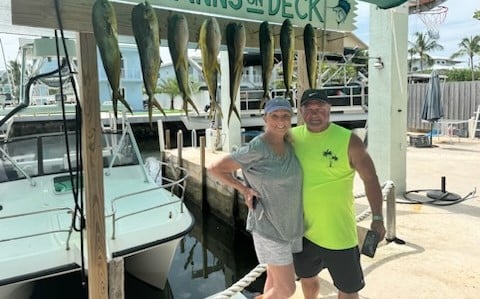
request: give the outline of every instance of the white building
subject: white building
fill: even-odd
[[[464,62],[462,61],[456,60],[444,57],[435,57],[431,56],[431,61],[426,61],[428,60],[423,59],[421,64],[420,56],[416,55],[412,57],[414,58],[409,58],[408,60],[410,67],[410,72],[415,72],[429,70],[450,70],[458,68],[463,68],[460,66],[456,65]]]

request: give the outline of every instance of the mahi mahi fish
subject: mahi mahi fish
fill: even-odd
[[[201,51],[202,63],[202,68],[204,79],[206,82],[210,98],[210,109],[209,116],[214,117],[216,112],[219,112],[219,115],[222,116],[221,109],[217,101],[218,76],[220,72],[220,65],[218,62],[218,56],[221,44],[221,32],[216,18],[212,17],[206,19],[202,24],[200,30],[198,44]]]
[[[168,18],[168,28],[167,35],[169,51],[171,56],[176,76],[178,86],[183,98],[183,109],[188,117],[188,104],[190,104],[199,115],[198,110],[192,98],[192,93],[189,80],[188,44],[189,38],[189,31],[187,21],[184,15],[180,14],[175,14]]]
[[[274,44],[273,35],[271,30],[267,21],[265,21],[260,24],[259,35],[259,45],[261,58],[262,74],[262,83],[264,92],[261,101],[260,105],[260,109],[262,109],[265,102],[271,99],[269,88],[270,79],[271,79],[274,62]]]
[[[145,3],[139,3],[133,8],[131,16],[132,28],[139,53],[145,90],[148,96],[148,113],[150,126],[152,126],[152,114],[153,106],[157,107],[166,117],[165,112],[155,98],[155,93],[161,61],[160,56],[160,43],[158,22],[155,10],[146,0]]]
[[[295,41],[294,30],[290,19],[285,19],[281,27],[280,36],[280,45],[282,57],[283,75],[284,83],[286,90],[286,96],[293,100],[293,95],[291,90],[293,71],[294,57]]]
[[[317,59],[317,52],[316,35],[315,30],[311,24],[307,24],[304,29],[304,46],[306,65],[307,75],[309,83],[311,89],[316,89],[317,75],[318,66]]]
[[[107,0],[96,0],[92,8],[92,24],[95,38],[109,83],[112,90],[112,103],[115,117],[117,117],[117,101],[120,101],[132,114],[132,110],[120,91],[121,56],[121,54],[118,43],[117,22],[115,11],[111,3]]]
[[[236,105],[236,100],[241,81],[243,68],[244,56],[243,52],[246,42],[245,26],[241,23],[229,23],[226,28],[226,41],[228,53],[229,63],[230,95],[230,104],[228,118],[228,125],[233,111],[240,121],[240,115]]]

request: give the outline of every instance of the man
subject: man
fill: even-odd
[[[305,124],[292,129],[295,151],[303,169],[303,192],[305,233],[303,243],[303,251],[294,255],[294,263],[297,276],[301,279],[302,288],[306,299],[314,299],[318,298],[320,284],[318,274],[323,268],[327,268],[338,291],[338,299],[358,299],[358,292],[365,285],[360,262],[353,191],[354,173],[358,172],[364,184],[365,190],[373,216],[372,217],[371,229],[377,232],[381,241],[385,235],[382,210],[383,198],[373,162],[360,138],[348,130],[330,122],[330,106],[327,95],[324,90],[306,90],[302,97],[300,110]]]

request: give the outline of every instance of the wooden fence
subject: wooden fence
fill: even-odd
[[[466,81],[462,82],[441,82],[442,97],[441,101],[443,104],[444,115],[442,121],[452,120],[452,126],[458,135],[466,134],[468,130],[468,125],[467,120],[473,117],[475,112],[480,104],[480,81]],[[425,94],[429,83],[412,83],[408,85],[408,102],[407,131],[430,131],[431,124],[421,120],[421,113],[425,98]],[[466,121],[462,123],[455,123],[455,121]]]

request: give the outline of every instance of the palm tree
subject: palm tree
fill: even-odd
[[[478,20],[480,20],[480,10],[478,10],[474,12],[473,18],[474,18]]]
[[[423,61],[425,60],[427,63],[431,61],[431,58],[427,53],[431,51],[439,50],[443,50],[443,46],[437,43],[437,41],[429,37],[428,34],[424,33],[416,32],[415,35],[416,38],[414,43],[412,43],[414,48],[410,50],[412,51],[420,56],[420,71],[423,71]]]
[[[473,82],[474,80],[474,63],[473,59],[475,55],[480,55],[480,35],[476,35],[478,36],[472,36],[469,38],[463,38],[461,42],[459,44],[460,49],[456,52],[451,55],[451,59],[458,57],[466,55],[469,57],[469,64],[471,71],[471,77]]]
[[[413,70],[413,60],[414,56],[416,53],[416,51],[414,47],[413,47],[409,49],[408,48],[408,53],[410,57],[410,59],[408,63],[408,68],[411,73]]]
[[[9,61],[9,65],[7,67],[7,71],[13,80],[12,84],[12,88],[11,86],[13,95],[16,99],[19,99],[19,89],[21,77],[21,64],[16,61],[12,60],[13,61]]]
[[[179,95],[181,94],[179,89],[178,84],[176,79],[172,77],[166,79],[162,79],[161,82],[157,88],[156,93],[161,93],[168,94],[170,97],[170,110],[174,110],[174,98]]]

